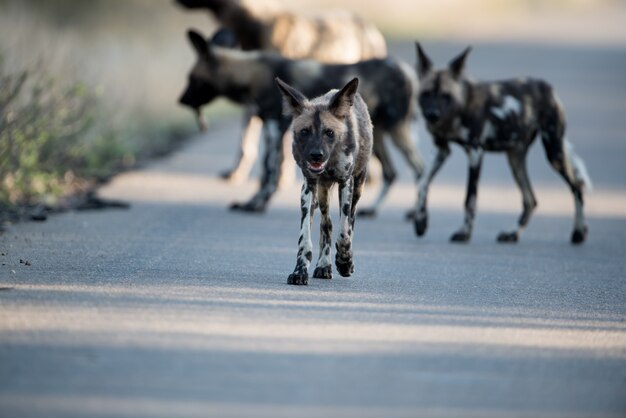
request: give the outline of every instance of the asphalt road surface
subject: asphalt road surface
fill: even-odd
[[[131,201],[131,209],[66,213],[44,222],[14,225],[0,239],[0,417],[626,417],[626,195],[624,113],[626,107],[626,55],[622,49],[477,44],[468,62],[470,71],[477,79],[536,74],[554,83],[569,117],[569,138],[586,161],[596,189],[587,198],[589,237],[584,246],[569,245],[574,205],[565,185],[547,164],[540,143],[534,146],[528,165],[540,206],[518,245],[496,244],[497,233],[514,225],[522,203],[502,155],[485,156],[474,236],[468,245],[449,244],[448,238],[461,224],[467,161],[457,147],[432,187],[430,230],[419,240],[403,216],[416,197],[407,167],[394,152],[400,177],[378,219],[357,221],[354,241],[356,272],[352,278],[310,279],[308,287],[287,286],[287,277],[294,267],[299,226],[298,185],[281,190],[263,216],[228,212],[229,202],[248,199],[257,186],[253,180],[236,186],[221,182],[215,175],[233,163],[239,129],[239,119],[213,120],[209,132],[192,140],[184,149],[141,170],[121,175],[100,191],[101,196]],[[425,43],[434,61],[442,64],[463,48],[459,44]],[[392,46],[396,54],[413,63],[413,44],[400,41]],[[421,126],[419,146],[428,160],[433,147]],[[364,205],[372,200],[377,186],[371,186],[362,200]]]

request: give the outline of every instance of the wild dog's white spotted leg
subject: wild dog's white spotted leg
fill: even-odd
[[[311,230],[317,186],[315,182],[310,182],[305,179],[301,192],[301,214],[300,233],[298,241],[298,249],[296,265],[293,273],[288,276],[288,284],[299,285],[308,285],[308,268],[312,259],[312,249]]]
[[[234,183],[239,183],[247,179],[257,158],[258,154],[259,142],[263,125],[262,120],[254,114],[254,109],[248,109],[244,117],[244,129],[242,135],[239,155],[234,167],[230,170],[223,172],[220,177]]]
[[[466,199],[465,202],[465,216],[463,226],[451,236],[450,240],[454,242],[468,242],[471,236],[475,214],[478,184],[484,151],[479,147],[470,147],[466,149],[469,162],[469,168]]]
[[[380,162],[383,173],[383,184],[375,201],[370,207],[358,210],[358,216],[365,217],[375,217],[389,190],[396,177],[396,173],[391,159],[385,146],[384,139],[384,135],[382,129],[377,129],[375,128],[373,132],[374,137],[373,142],[373,154]]]
[[[329,192],[330,186],[326,184],[319,184],[317,194],[321,216],[320,225],[320,250],[319,257],[313,276],[315,278],[328,279],[332,278],[331,250],[332,230],[332,223],[329,212],[329,207],[330,199]]]
[[[501,232],[497,239],[500,242],[517,242],[523,230],[526,226],[537,204],[527,172],[526,161],[527,149],[521,150],[514,150],[507,153],[508,160],[515,180],[522,194],[523,206],[523,210],[518,221],[518,228],[509,232]]]
[[[251,200],[244,204],[233,204],[230,209],[251,212],[260,212],[264,211],[269,200],[276,191],[280,174],[283,157],[282,137],[288,126],[275,120],[269,120],[264,123],[265,151],[265,157],[263,163],[260,190],[255,194]]]
[[[411,130],[412,126],[409,120],[407,123],[403,123],[390,134],[393,142],[407,161],[413,172],[415,182],[417,185],[424,171],[425,164],[421,155],[418,151],[415,144]],[[406,213],[407,219],[415,219],[415,208]]]
[[[352,248],[352,223],[351,219],[353,191],[354,187],[354,180],[351,176],[349,179],[339,184],[338,194],[339,192],[340,220],[340,232],[336,244],[336,252],[335,263],[338,271],[341,276],[346,277],[350,276],[354,271]]]
[[[422,236],[426,231],[428,223],[427,206],[427,197],[430,184],[450,153],[450,150],[447,144],[437,146],[437,152],[433,161],[428,169],[428,171],[425,176],[423,176],[418,188],[418,195],[416,208],[414,218],[415,231],[418,236]]]

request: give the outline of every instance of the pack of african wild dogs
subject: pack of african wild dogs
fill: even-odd
[[[585,241],[588,231],[583,210],[583,193],[592,186],[584,164],[565,137],[565,116],[563,107],[550,84],[537,78],[517,78],[488,82],[475,82],[465,74],[469,47],[441,68],[436,68],[421,44],[416,43],[416,61],[414,66],[387,55],[385,39],[375,26],[353,13],[299,14],[288,11],[271,2],[244,0],[177,0],[182,7],[210,13],[221,26],[209,37],[199,31],[190,29],[186,35],[198,58],[188,76],[188,85],[178,101],[193,110],[202,129],[206,127],[200,110],[220,96],[245,107],[245,114],[240,156],[233,169],[222,175],[227,180],[236,181],[249,175],[260,137],[265,139],[259,190],[246,202],[233,204],[231,210],[262,213],[283,179],[295,170],[285,162],[295,161],[302,173],[300,234],[295,268],[288,278],[288,284],[306,285],[313,256],[311,229],[315,208],[320,210],[320,238],[318,259],[312,277],[322,279],[332,279],[332,225],[329,211],[330,190],[336,183],[339,197],[340,227],[335,244],[335,268],[340,275],[346,277],[354,273],[352,241],[356,217],[375,216],[397,176],[384,142],[389,139],[405,158],[415,177],[417,202],[408,215],[418,236],[424,236],[428,225],[427,201],[430,184],[450,153],[450,144],[457,144],[467,155],[469,168],[462,226],[451,237],[451,241],[468,243],[472,234],[478,186],[483,156],[486,151],[501,152],[507,156],[513,177],[522,194],[522,210],[515,229],[499,233],[498,242],[517,242],[537,204],[527,172],[526,155],[536,137],[540,137],[549,163],[570,188],[574,200],[575,214],[571,242],[576,245]],[[357,209],[373,154],[382,167],[382,184],[372,207]],[[424,123],[436,149],[433,162],[425,164],[417,148],[414,123]],[[290,147],[294,159],[284,153]]]

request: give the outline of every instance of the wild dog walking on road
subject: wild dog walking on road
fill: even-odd
[[[320,231],[320,249],[318,261],[313,274],[313,278],[332,279],[331,252],[332,224],[329,212],[329,192],[336,182],[339,186],[340,232],[337,238],[335,264],[340,275],[347,277],[354,273],[352,242],[356,206],[360,198],[367,171],[367,166],[372,150],[373,136],[371,120],[365,103],[357,92],[358,78],[353,79],[340,91],[332,90],[326,94],[310,101],[300,92],[277,78],[276,80],[284,99],[284,112],[293,116],[293,155],[304,177],[301,195],[301,218],[296,267],[288,279],[288,284],[303,285],[308,284],[308,268],[312,259],[311,228],[316,201],[321,211]]]
[[[369,60],[349,65],[329,65],[310,60],[290,60],[276,54],[259,51],[243,51],[212,46],[199,32],[189,31],[188,36],[198,55],[197,61],[190,73],[188,86],[180,99],[181,104],[197,109],[219,96],[228,98],[240,104],[255,106],[264,122],[265,139],[266,143],[260,190],[246,203],[233,205],[233,209],[252,212],[263,211],[277,187],[283,157],[282,138],[292,119],[282,114],[281,97],[274,85],[274,77],[278,77],[301,91],[309,97],[316,97],[358,76],[361,80],[361,95],[368,106],[374,126],[374,153],[382,163],[384,182],[373,208],[369,209],[367,213],[375,213],[395,178],[395,171],[383,143],[384,135],[388,134],[410,164],[417,180],[423,171],[423,163],[414,143],[412,128],[416,112],[417,77],[410,66],[390,58]]]
[[[277,2],[265,0],[177,0],[180,5],[189,9],[206,10],[211,12],[221,26],[232,33],[243,50],[260,50],[273,51],[291,59],[314,59],[325,63],[348,64],[371,58],[384,58],[387,54],[386,44],[383,36],[375,26],[351,12],[324,12],[320,14],[310,15],[297,14],[286,10]],[[256,114],[257,110],[253,108],[247,108],[244,119],[244,126],[239,155],[234,168],[223,173],[222,177],[235,183],[247,179],[257,157],[262,121]],[[289,178],[293,176],[294,168],[293,163],[289,157],[285,162],[282,179],[285,183],[289,183]],[[206,126],[198,110],[196,114],[201,127]],[[285,140],[289,146],[291,139],[289,135]]]
[[[417,43],[417,72],[420,80],[419,103],[424,117],[437,149],[436,157],[420,184],[415,222],[415,229],[418,236],[424,235],[427,227],[427,195],[430,183],[450,153],[449,144],[456,143],[462,146],[469,158],[469,166],[464,225],[451,237],[451,241],[464,242],[470,240],[475,213],[477,190],[483,155],[484,151],[505,152],[515,180],[522,193],[523,209],[516,228],[499,234],[497,241],[502,242],[517,242],[537,204],[527,173],[526,162],[527,150],[539,134],[549,162],[570,187],[575,202],[575,218],[571,241],[574,245],[583,242],[588,234],[583,212],[583,189],[592,187],[583,160],[575,154],[571,145],[565,138],[565,118],[563,108],[551,86],[543,80],[527,78],[490,82],[475,83],[464,76],[464,66],[470,47],[453,59],[445,69],[434,70],[432,62]]]

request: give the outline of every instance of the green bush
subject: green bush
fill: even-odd
[[[40,70],[32,68],[8,74],[0,58],[0,185],[0,203],[5,207],[17,204],[32,204],[46,196],[57,196],[67,192],[81,179],[105,175],[119,165],[127,151],[114,133],[103,129],[96,122],[99,115],[105,111],[100,104],[96,92],[79,82],[58,79]]]

